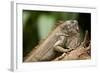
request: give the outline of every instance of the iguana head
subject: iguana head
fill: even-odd
[[[69,20],[65,21],[62,25],[62,31],[65,33],[70,34],[68,35],[73,34],[79,33],[79,29],[78,22],[77,20]]]

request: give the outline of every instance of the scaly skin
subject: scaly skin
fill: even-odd
[[[66,21],[57,27],[49,36],[42,44],[40,44],[38,48],[27,58],[26,59],[24,62],[31,62],[44,61],[48,61],[52,60],[60,54],[60,55],[65,52],[67,52],[70,50],[68,49],[67,48],[74,48],[75,45],[76,46],[79,44],[77,42],[79,42],[79,39],[75,39],[76,42],[76,43],[74,42],[75,43],[74,46],[72,45],[72,47],[69,43],[69,42],[72,43],[70,42],[74,40],[74,39],[70,38],[74,36],[76,37],[76,36],[79,37],[79,33],[78,30],[79,32],[78,23],[76,20],[69,20],[67,21]],[[72,39],[73,40],[69,40],[68,42],[68,39]],[[64,48],[65,47],[66,47],[66,49]],[[65,44],[66,43],[68,44]]]

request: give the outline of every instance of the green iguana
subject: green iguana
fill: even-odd
[[[34,51],[26,58],[24,62],[30,62],[45,61],[50,61],[57,57],[61,55],[62,53],[67,52],[75,48],[80,45],[80,35],[79,30],[78,21],[74,20],[68,20],[66,21],[55,28],[53,32],[52,32],[42,44],[40,44],[38,48]]]

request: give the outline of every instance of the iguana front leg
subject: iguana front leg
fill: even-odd
[[[64,48],[60,46],[56,46],[54,49],[55,51],[63,53],[63,54],[53,60],[53,61],[57,61],[63,59],[66,55],[67,53],[73,50],[72,48],[66,49],[64,49]]]
[[[63,33],[58,33],[55,35],[59,36],[59,37],[58,41],[53,45],[55,46],[53,46],[55,51],[60,52],[62,53],[67,52],[70,50],[68,49],[62,48],[65,46],[66,40],[68,36],[69,35],[67,35]]]
[[[66,55],[66,54],[72,50],[74,50],[72,48],[68,49],[66,49],[60,46],[55,46],[54,50],[61,53],[64,53],[55,59],[53,60],[56,61],[63,59]]]
[[[60,60],[66,56],[64,55],[68,54],[66,53],[72,50],[71,48],[69,49],[62,48],[65,46],[66,40],[68,36],[69,35],[66,35],[62,33],[58,33],[59,37],[60,37],[58,41],[54,44],[54,50],[58,52],[63,53],[63,54],[55,59],[54,58],[55,61]]]

